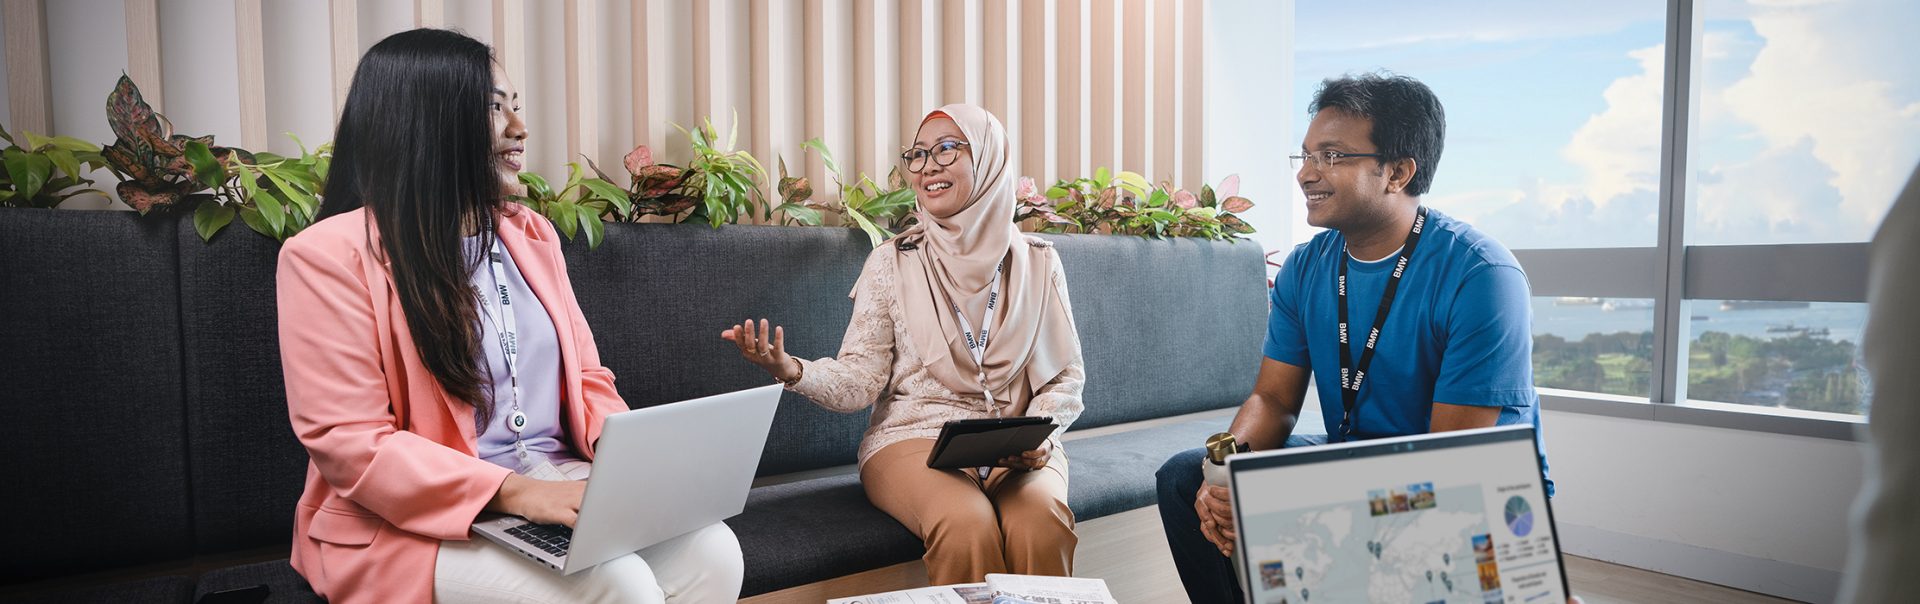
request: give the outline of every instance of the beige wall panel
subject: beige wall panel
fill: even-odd
[[[1152,44],[1152,30],[1148,23],[1151,13],[1148,0],[1123,0],[1122,76],[1119,83],[1120,93],[1121,165],[1115,169],[1133,171],[1152,178],[1151,130],[1153,69],[1154,64],[1149,54]]]
[[[1180,179],[1183,186],[1196,190],[1204,183],[1205,149],[1205,78],[1206,2],[1202,0],[1182,0],[1181,33],[1181,127],[1178,139],[1181,152],[1180,167]]]
[[[1013,22],[1009,3],[1013,0],[982,0],[981,49],[981,106],[1001,119],[1011,133],[1019,118],[1013,113],[1016,106],[1012,91],[1020,84],[1020,65],[1009,60],[1020,53],[1014,46],[1020,42],[1018,25]],[[1017,160],[1017,149],[1013,159]]]
[[[160,20],[157,0],[124,0],[128,62],[127,74],[141,90],[143,97],[155,111],[165,113],[165,108],[160,46]]]
[[[446,27],[448,23],[445,0],[414,0],[414,24],[418,27]]]
[[[1089,119],[1089,172],[1102,167],[1118,170],[1122,167],[1121,154],[1122,139],[1119,128],[1121,114],[1119,73],[1121,50],[1119,43],[1121,0],[1092,0],[1088,10],[1090,41],[1088,53],[1090,66]]]
[[[1019,8],[1019,75],[1018,144],[1018,175],[1032,177],[1042,186],[1051,181],[1051,151],[1049,143],[1053,122],[1049,118],[1049,91],[1053,74],[1050,68],[1052,23],[1047,20],[1047,4],[1042,2],[1021,2]]]
[[[1056,116],[1055,120],[1056,142],[1053,146],[1056,159],[1052,180],[1060,178],[1071,178],[1090,173],[1085,161],[1087,156],[1086,121],[1086,51],[1085,0],[1062,0],[1057,4],[1056,27],[1056,76],[1053,80],[1056,86]]]
[[[597,152],[599,145],[599,103],[601,77],[597,77],[597,26],[599,9],[594,0],[564,0],[564,28],[565,98],[566,158],[560,163],[579,162],[583,153]]]
[[[235,56],[238,68],[241,146],[248,149],[265,150],[270,136],[267,130],[263,7],[260,0],[234,0],[236,41]]]
[[[1144,174],[1153,182],[1176,180],[1178,173],[1177,159],[1179,142],[1176,138],[1177,126],[1180,122],[1179,88],[1182,84],[1179,68],[1178,24],[1179,0],[1151,0],[1152,16],[1147,25],[1151,41],[1150,52],[1153,64],[1151,81],[1152,101],[1148,116],[1152,133],[1150,138],[1152,171]]]

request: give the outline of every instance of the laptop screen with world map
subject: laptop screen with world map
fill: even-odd
[[[1566,579],[1530,425],[1384,439],[1238,455],[1229,458],[1242,587],[1253,604],[1332,602],[1566,603]]]

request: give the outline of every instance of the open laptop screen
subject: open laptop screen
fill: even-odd
[[[1350,443],[1240,455],[1229,458],[1243,587],[1254,604],[1329,602],[1448,602],[1545,604],[1567,602],[1563,567],[1530,426],[1514,426]]]

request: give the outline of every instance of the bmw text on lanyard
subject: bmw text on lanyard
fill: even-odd
[[[497,237],[493,242],[489,257],[494,291],[492,296],[487,296],[491,301],[488,314],[498,333],[498,344],[507,363],[512,395],[508,427],[514,435],[515,454],[522,459],[528,458],[528,449],[520,436],[527,424],[527,417],[519,405],[521,388],[517,380],[517,321],[507,284],[508,280],[505,270],[502,247]]]
[[[1428,211],[1422,206],[1417,209],[1417,215],[1383,293],[1372,327],[1356,366],[1353,360],[1349,339],[1349,315],[1347,303],[1348,254],[1344,248],[1341,254],[1337,277],[1338,307],[1338,331],[1340,358],[1341,393],[1344,412],[1339,433],[1344,437],[1353,437],[1355,429],[1355,412],[1358,394],[1365,378],[1398,286],[1419,241]]]
[[[996,267],[991,283],[982,328],[976,335],[973,331],[971,323],[949,296],[949,303],[960,325],[971,358],[975,361],[978,372],[977,376],[989,407],[997,417],[1000,411],[995,402],[984,371],[984,352],[988,344],[996,307],[1001,293],[1001,279],[1005,264],[1004,258]]]

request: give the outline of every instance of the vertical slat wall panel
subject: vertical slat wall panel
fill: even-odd
[[[332,73],[335,115],[339,114],[344,105],[360,52],[358,46],[358,13],[356,0],[330,0],[330,13]],[[518,0],[496,0],[496,2],[514,2]],[[501,23],[500,19],[496,15],[496,23]]]
[[[810,176],[823,198],[838,195],[822,162],[801,152],[799,142],[819,136],[837,153],[848,180],[862,173],[884,179],[898,145],[910,141],[924,110],[951,102],[980,102],[1011,128],[1015,173],[1042,181],[1087,175],[1096,167],[1129,170],[1191,188],[1203,175],[1205,0],[632,0],[628,17],[619,16],[620,0],[498,0],[470,5],[437,0],[410,0],[414,25],[490,27],[497,57],[558,138],[545,152],[568,155],[533,161],[547,170],[601,149],[600,138],[626,138],[622,112],[632,112],[631,141],[653,145],[664,160],[684,159],[686,145],[671,127],[711,117],[721,129],[740,127],[745,148],[772,168],[783,155],[795,173]],[[241,145],[256,149],[274,144],[267,117],[314,111],[267,94],[265,57],[284,50],[269,26],[282,27],[266,0],[234,0],[237,35],[233,47],[204,50],[236,55]],[[45,0],[3,0],[10,126],[41,131],[51,125],[50,71]],[[369,0],[327,0],[327,21],[300,25],[327,36],[333,108],[343,106],[361,50],[362,12],[378,10],[385,24],[401,4],[363,4]],[[162,87],[160,0],[126,0],[108,10],[127,18],[129,72],[155,107],[195,100],[167,98]],[[565,73],[532,86],[535,59],[544,73]],[[630,84],[596,76],[630,69]],[[471,11],[491,8],[491,23],[473,22]],[[625,51],[609,36],[630,35]],[[621,21],[610,29],[599,22],[605,17]],[[737,108],[739,123],[726,123]]]
[[[1150,164],[1151,124],[1148,120],[1155,112],[1148,106],[1154,94],[1151,88],[1153,63],[1148,53],[1151,46],[1152,29],[1146,19],[1150,14],[1148,0],[1124,0],[1122,55],[1122,77],[1120,81],[1122,147],[1121,154],[1123,168],[1151,177],[1155,167]]]
[[[529,86],[526,69],[525,0],[493,0],[493,44],[496,57],[511,80],[523,88]],[[531,100],[532,90],[522,89],[522,99]]]
[[[714,56],[719,38],[724,38],[724,31],[715,31],[721,21],[714,16],[717,0],[694,0],[692,6],[692,22],[689,30],[692,37],[692,75],[691,90],[696,115],[714,118],[718,121],[726,118],[714,112],[714,81]]]
[[[1040,2],[1021,2],[1019,16],[1020,50],[1019,73],[1020,91],[1018,145],[1020,149],[1018,175],[1032,177],[1042,186],[1051,181],[1052,173],[1049,155],[1048,134],[1053,125],[1048,118],[1049,58],[1049,25],[1046,18],[1047,4]]]
[[[942,84],[938,98],[929,104],[928,109],[945,104],[975,101],[968,94],[967,79],[970,68],[969,56],[966,50],[973,32],[969,31],[967,13],[972,0],[940,0],[942,37],[940,46],[930,46],[925,49],[941,59]]]
[[[633,132],[632,145],[651,144],[656,138],[660,125],[653,107],[652,65],[661,49],[654,44],[655,37],[649,34],[650,23],[657,15],[653,0],[635,0],[631,3],[630,24],[630,44],[629,58],[632,77],[629,104],[632,112]]]
[[[50,90],[51,86],[45,7],[41,0],[5,0],[0,6],[0,20],[4,20],[9,102],[9,126],[15,131],[51,132],[53,120]]]
[[[414,0],[414,24],[418,27],[445,27],[447,23],[445,0]]]
[[[771,201],[776,193],[774,187],[779,176],[779,162],[773,159],[775,155],[773,140],[774,65],[771,14],[771,0],[751,0],[749,7],[748,63],[750,76],[749,106],[746,119],[748,123],[748,150],[754,157],[763,159],[769,172],[768,184],[763,192]]]
[[[165,108],[160,46],[160,22],[158,10],[158,0],[125,0],[124,6],[129,64],[127,74],[141,90],[143,97],[155,111],[165,113]]]
[[[599,146],[599,104],[593,101],[599,97],[598,78],[592,76],[597,72],[593,50],[596,46],[594,39],[599,10],[594,0],[566,0],[563,8],[565,23],[565,84],[567,155],[560,163],[579,162],[583,153],[597,150]]]
[[[1000,118],[1012,134],[1019,116],[1013,114],[1014,103],[1011,91],[1018,79],[1020,64],[1008,62],[1014,51],[1010,46],[1019,40],[1009,14],[1009,0],[983,0],[982,39],[982,96],[980,105]],[[1010,158],[1017,162],[1020,151],[1017,145]]]
[[[235,0],[236,36],[235,56],[238,64],[241,146],[248,149],[265,149],[269,141],[266,113],[265,51],[263,11],[262,0]],[[130,0],[128,6],[139,0]],[[128,31],[132,31],[131,19]]]
[[[1205,79],[1206,4],[1204,0],[1182,0],[1181,36],[1182,124],[1178,147],[1182,153],[1179,185],[1196,191],[1204,183],[1205,147],[1203,143],[1205,127]]]
[[[878,109],[879,80],[881,72],[880,50],[875,47],[881,35],[877,28],[877,0],[853,0],[852,54],[853,146],[845,168],[852,173],[842,176],[852,182],[862,173],[872,175],[877,181],[884,182],[884,150],[888,148],[879,133],[886,120]]]
[[[827,137],[827,101],[825,85],[826,71],[825,0],[803,0],[802,36],[804,53],[803,135],[804,139],[820,138],[824,141]],[[827,198],[834,197],[824,164],[816,154],[807,154],[806,173],[817,193],[828,191]]]
[[[1179,86],[1177,32],[1178,0],[1154,0],[1153,5],[1153,16],[1147,27],[1151,45],[1149,49],[1153,62],[1150,92],[1153,98],[1149,118],[1152,124],[1151,147],[1151,173],[1144,173],[1153,183],[1175,179],[1177,175],[1176,153],[1177,149],[1176,127],[1180,120],[1181,107],[1177,104]]]
[[[1086,150],[1084,94],[1086,73],[1084,45],[1085,35],[1084,0],[1061,0],[1057,5],[1056,27],[1057,45],[1056,58],[1057,74],[1054,79],[1057,91],[1056,127],[1057,141],[1053,146],[1057,161],[1051,176],[1040,184],[1044,184],[1060,177],[1072,178],[1089,172],[1084,160],[1087,156]]]
[[[927,72],[927,56],[939,54],[931,51],[927,13],[926,0],[901,0],[899,16],[900,47],[899,86],[899,107],[900,141],[907,144],[914,137],[922,113],[933,105],[927,94],[930,78]]]
[[[1088,12],[1091,44],[1087,54],[1090,59],[1089,130],[1089,173],[1101,167],[1121,169],[1119,124],[1120,112],[1118,67],[1121,50],[1118,44],[1120,0],[1093,0]]]

